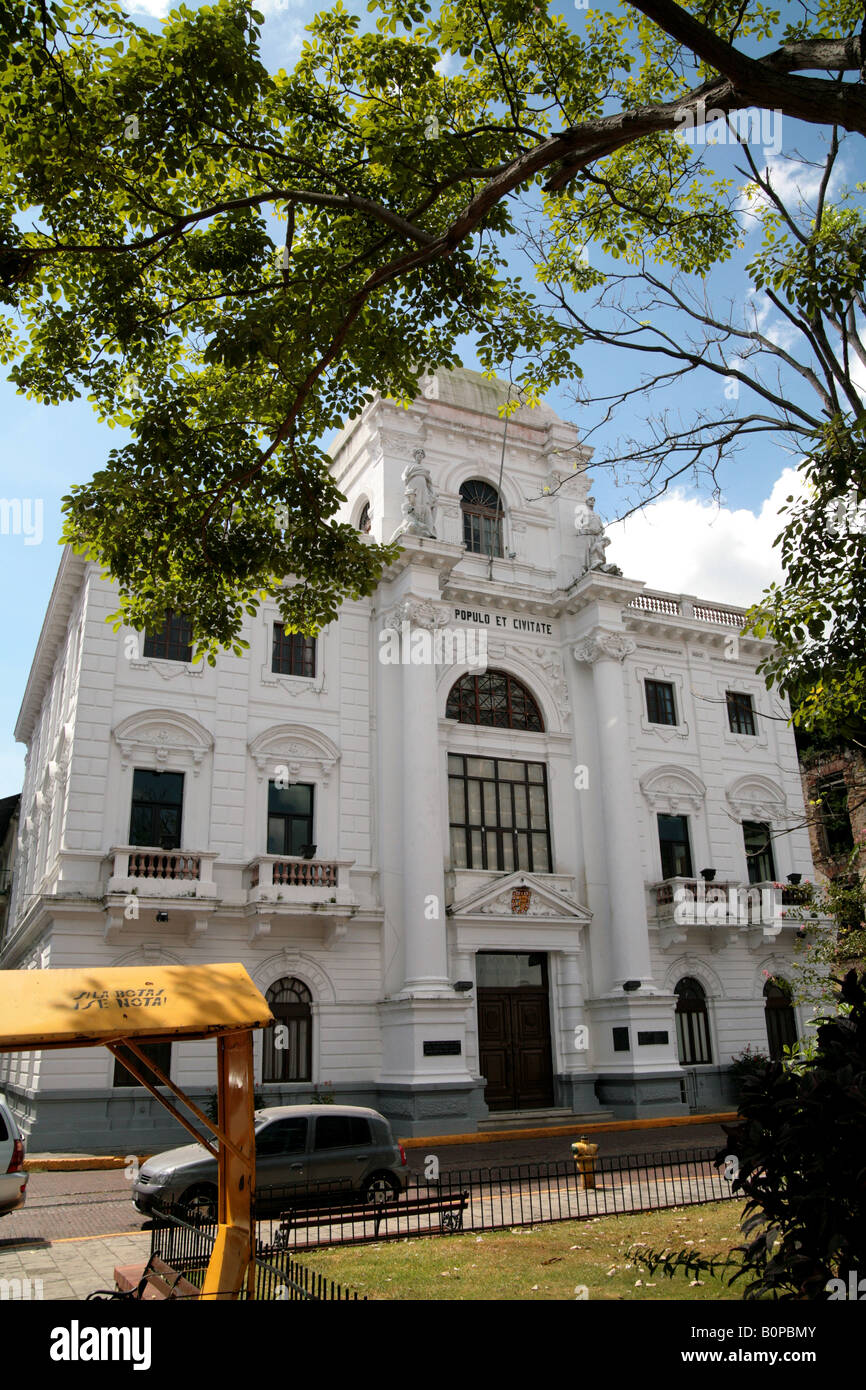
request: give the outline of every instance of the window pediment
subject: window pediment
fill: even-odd
[[[706,786],[696,774],[687,769],[672,765],[660,767],[645,775],[640,782],[642,793],[652,809],[663,814],[678,815],[699,811],[703,805],[706,794]]]
[[[327,786],[330,776],[340,757],[339,750],[325,735],[302,726],[281,725],[262,732],[249,742],[248,750],[256,765],[258,781],[275,776],[277,767],[286,767],[291,780],[320,779],[323,786]]]
[[[213,748],[214,740],[209,731],[192,718],[175,711],[150,710],[135,714],[122,721],[112,732],[121,754],[121,766],[125,771],[132,761],[150,760],[157,767],[180,755],[192,763],[194,775],[198,775],[201,764],[206,754]]]
[[[769,778],[756,774],[747,774],[734,782],[726,791],[726,798],[736,818],[740,820],[766,821],[772,822],[784,816],[787,811],[787,803],[782,789]]]

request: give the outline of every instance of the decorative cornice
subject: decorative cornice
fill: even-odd
[[[67,545],[62,553],[58,571],[49,601],[15,728],[16,741],[29,743],[60,648],[66,639],[69,622],[87,576],[89,562]],[[93,573],[98,571],[92,566]]]

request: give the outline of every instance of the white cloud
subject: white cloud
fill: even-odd
[[[301,10],[307,6],[307,0],[256,0],[254,8],[267,17],[289,12]],[[320,6],[313,6],[312,10],[318,10]]]
[[[162,18],[168,15],[171,8],[176,7],[177,0],[132,0],[129,6],[130,14],[145,13],[156,18]]]
[[[611,542],[607,560],[620,566],[627,577],[645,580],[648,588],[695,595],[706,600],[745,606],[757,600],[767,584],[782,577],[778,549],[772,546],[785,520],[777,515],[787,496],[801,492],[801,477],[794,468],[785,468],[757,515],[749,509],[732,510],[706,499],[689,497],[681,489],[646,507],[641,513],[607,528]]]

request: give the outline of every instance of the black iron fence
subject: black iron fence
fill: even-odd
[[[358,1293],[338,1284],[295,1260],[283,1249],[269,1250],[260,1239],[256,1248],[253,1297],[258,1301],[358,1301]],[[217,1226],[213,1220],[190,1219],[186,1208],[172,1207],[161,1210],[151,1231],[151,1256],[159,1256],[173,1271],[183,1274],[191,1283],[201,1287],[215,1241]],[[239,1296],[243,1300],[250,1296],[246,1288]]]
[[[579,1172],[573,1160],[443,1172],[433,1181],[411,1174],[406,1191],[383,1200],[363,1203],[347,1185],[289,1187],[260,1194],[257,1211],[259,1240],[264,1248],[273,1251],[471,1231],[480,1231],[653,1210],[730,1199],[731,1182],[714,1162],[716,1148],[693,1150],[674,1150],[641,1155],[596,1156]]]
[[[363,1202],[348,1182],[272,1188],[257,1194],[256,1299],[348,1299],[359,1297],[299,1264],[290,1253],[327,1246],[502,1229],[700,1204],[731,1198],[733,1173],[715,1162],[716,1148],[583,1158],[579,1167],[572,1160],[446,1171],[433,1181],[411,1174],[404,1192],[380,1194],[380,1200]],[[174,1207],[165,1212],[153,1232],[151,1251],[195,1283],[201,1284],[214,1239],[215,1222],[193,1218],[185,1208]]]

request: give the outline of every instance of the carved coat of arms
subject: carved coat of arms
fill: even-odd
[[[512,914],[526,914],[529,909],[531,898],[531,889],[527,887],[518,887],[512,890],[511,903],[511,908]]]

